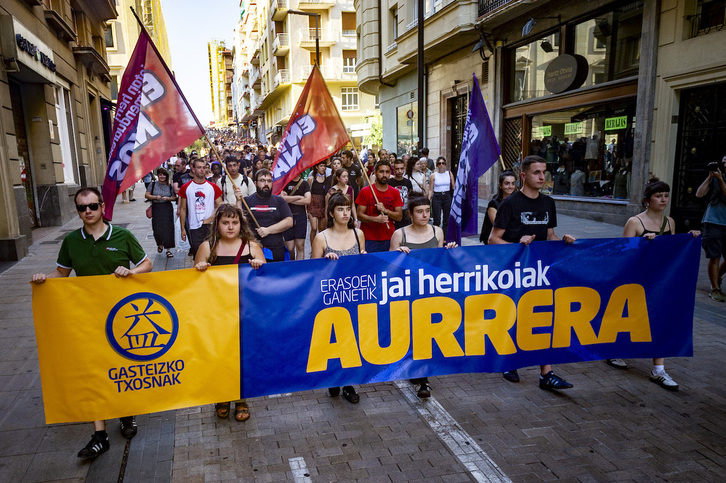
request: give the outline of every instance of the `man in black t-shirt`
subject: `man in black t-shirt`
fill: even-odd
[[[408,201],[410,193],[414,190],[410,179],[404,178],[405,168],[405,163],[402,159],[398,159],[394,162],[393,167],[394,177],[389,179],[388,185],[394,187],[400,191],[403,202],[403,216],[401,221],[394,221],[394,225],[396,229],[406,226],[411,225],[411,220],[408,214]]]
[[[307,220],[306,207],[311,203],[311,194],[309,184],[299,174],[284,188],[280,195],[288,204],[293,217],[293,226],[283,233],[286,247],[290,254],[291,260],[301,260],[305,258],[305,251],[304,251],[307,227]]]
[[[284,261],[285,255],[285,247],[282,233],[293,226],[293,216],[287,203],[282,197],[271,194],[272,182],[272,175],[268,169],[259,169],[255,176],[256,193],[244,198],[252,214],[260,225],[256,230],[263,247],[272,251],[265,254],[268,262]]]
[[[354,162],[353,152],[349,150],[344,150],[341,154],[340,158],[341,158],[342,167],[348,171],[349,177],[348,185],[354,189],[354,199],[356,198],[362,186],[362,172],[360,166]]]
[[[545,182],[546,162],[541,156],[527,156],[522,162],[521,167],[522,189],[503,200],[497,212],[492,231],[489,237],[489,244],[521,243],[526,246],[535,241],[555,241],[559,240],[554,230],[557,224],[555,204],[551,197],[539,193]],[[542,365],[539,383],[540,389],[566,389],[574,386],[553,373],[551,365]],[[519,377],[517,369],[504,372],[504,378],[512,382],[519,382]],[[562,239],[568,244],[574,243],[575,238],[567,234]]]

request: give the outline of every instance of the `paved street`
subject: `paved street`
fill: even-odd
[[[630,360],[627,372],[614,369],[601,362],[559,365],[556,371],[576,386],[560,393],[541,391],[537,386],[538,368],[521,369],[522,382],[513,385],[497,374],[471,374],[430,378],[433,398],[420,403],[408,382],[365,385],[360,388],[361,403],[353,406],[339,397],[331,398],[322,390],[250,399],[251,419],[244,423],[215,418],[212,405],[139,416],[139,434],[127,444],[118,433],[118,420],[108,423],[112,450],[89,463],[75,456],[91,435],[90,424],[45,425],[31,307],[30,274],[53,269],[62,236],[81,225],[77,219],[64,226],[38,229],[29,256],[0,273],[0,410],[0,482],[67,481],[316,481],[440,481],[444,482],[565,480],[570,481],[726,481],[726,392],[723,375],[726,334],[726,304],[710,301],[704,259],[701,263],[694,318],[694,358],[667,359],[666,369],[682,388],[677,392],[667,391],[648,381],[650,360]],[[191,260],[180,250],[172,260],[156,253],[150,222],[144,215],[143,184],[136,187],[136,203],[116,205],[115,222],[134,231],[154,262],[154,271],[191,267]],[[561,216],[557,233],[584,238],[621,236],[621,227]]]

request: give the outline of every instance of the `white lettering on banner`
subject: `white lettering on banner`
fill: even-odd
[[[307,114],[295,120],[291,126],[281,143],[278,160],[274,168],[273,176],[273,180],[279,179],[285,176],[299,161],[302,158],[303,154],[300,148],[300,143],[303,138],[315,131],[317,125],[314,119]]]
[[[162,132],[143,111],[139,114],[136,135],[136,143],[134,147],[134,152],[144,147],[148,142],[161,136]]]
[[[462,204],[466,196],[466,191],[468,188],[468,181],[471,168],[469,160],[469,152],[474,142],[478,136],[478,130],[471,120],[471,109],[467,116],[467,124],[462,145],[462,151],[460,159],[454,193],[452,199],[452,204],[450,214],[459,226],[462,220]]]
[[[162,99],[166,92],[164,86],[155,74],[150,71],[145,71],[143,81],[141,100],[141,106],[144,108]]]

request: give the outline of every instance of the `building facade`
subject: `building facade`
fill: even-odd
[[[504,165],[516,168],[523,157],[534,153],[546,159],[549,179],[545,189],[557,199],[559,212],[620,224],[640,210],[644,183],[654,174],[674,186],[672,210],[680,231],[699,225],[702,206],[693,194],[705,175],[705,165],[724,154],[724,62],[723,55],[714,55],[713,46],[724,44],[724,2],[720,0],[596,0],[566,4],[547,0],[480,0],[476,2],[444,0],[426,3],[424,27],[425,101],[425,145],[433,155],[445,155],[456,169],[473,71],[477,76],[502,150]],[[379,94],[384,123],[384,148],[411,151],[417,142],[417,11],[413,5],[392,0],[357,0],[359,48],[364,54],[357,66],[360,90]],[[489,197],[501,165],[482,178],[480,194]]]
[[[233,72],[232,51],[227,48],[224,41],[216,39],[208,42],[209,73],[210,71],[210,88],[213,114],[216,127],[226,127],[235,122],[232,94]]]
[[[358,57],[356,41],[356,15],[352,0],[243,0],[241,4],[241,17],[236,31],[235,58],[234,63],[237,69],[234,78],[238,86],[239,98],[236,103],[239,118],[247,134],[264,143],[278,143],[313,66],[318,61],[324,79],[356,147],[360,148],[365,136],[364,124],[377,114],[376,96],[359,92],[355,67]],[[316,30],[316,16],[320,22]]]
[[[115,1],[108,0],[0,0],[0,104],[3,114],[0,118],[0,240],[0,260],[16,260],[23,257],[32,241],[34,228],[64,224],[75,216],[73,197],[79,187],[101,185],[105,172],[112,110],[109,67],[106,59],[105,34],[107,21],[116,17]]]

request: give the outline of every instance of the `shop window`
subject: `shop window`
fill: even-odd
[[[343,87],[341,89],[342,111],[353,111],[359,109],[359,103],[358,96],[359,98],[358,88],[350,87]]]
[[[559,35],[552,34],[515,49],[513,62],[514,72],[512,86],[512,102],[537,98],[549,94],[544,85],[544,77],[546,65],[559,55],[554,43],[559,43]]]
[[[400,156],[404,154],[410,154],[415,152],[419,140],[418,136],[417,113],[417,103],[414,102],[397,107],[397,154]]]
[[[545,159],[547,166],[546,182],[543,191],[548,194],[623,199],[628,199],[630,194],[630,177],[633,153],[635,100],[578,107],[531,117],[530,143],[526,150],[526,155],[538,155]]]

